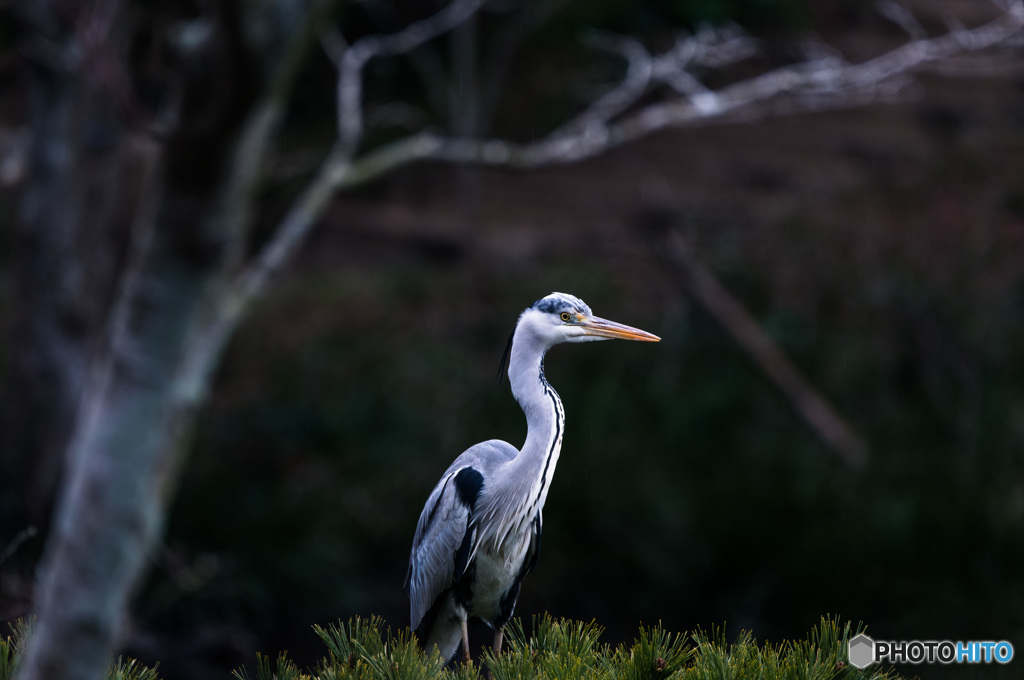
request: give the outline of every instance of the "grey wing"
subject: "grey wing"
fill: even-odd
[[[417,629],[424,617],[442,593],[457,582],[468,566],[469,556],[474,553],[478,534],[474,519],[476,503],[484,488],[485,478],[481,471],[491,471],[494,465],[507,461],[517,453],[514,447],[504,442],[494,440],[473,446],[460,456],[446,472],[429,497],[419,518],[413,542],[406,582],[410,603],[411,629]]]
[[[468,547],[466,536],[470,523],[471,507],[463,502],[456,487],[455,478],[464,470],[473,470],[468,466],[460,469],[449,470],[432,492],[421,514],[414,538],[407,578],[407,584],[410,602],[411,627],[415,630],[438,596],[456,581],[456,558],[464,544]]]

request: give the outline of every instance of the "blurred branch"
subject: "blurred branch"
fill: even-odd
[[[447,96],[448,86],[448,77],[441,59],[430,43],[421,45],[406,54],[410,64],[417,73],[424,87],[425,93],[435,114],[448,113],[449,100]],[[365,11],[381,26],[386,26],[401,22],[401,13],[395,3],[372,1],[364,3]],[[341,65],[342,52],[331,58],[337,66]],[[372,126],[374,121],[365,121]]]
[[[346,48],[340,36],[328,37],[329,52],[342,50],[336,62],[339,68],[338,93],[339,138],[309,184],[301,193],[259,253],[234,280],[215,317],[222,317],[227,327],[231,327],[250,302],[264,290],[270,278],[278,272],[296,251],[337,190],[365,182],[421,156],[423,146],[420,134],[371,152],[356,162],[351,161],[363,133],[362,70],[373,57],[407,53],[431,39],[449,31],[477,11],[487,0],[455,0],[443,10],[428,18],[414,23],[396,34],[367,36]]]
[[[904,30],[912,40],[921,40],[927,38],[927,32],[921,23],[914,14],[905,7],[894,0],[881,0],[876,6],[880,14]]]
[[[505,84],[514,57],[523,45],[528,37],[540,27],[553,15],[567,4],[568,0],[527,0],[521,10],[503,23],[501,31],[493,41],[493,45],[483,66],[484,82],[480,107],[478,128],[483,135],[490,127],[502,95],[505,91]]]
[[[868,453],[862,438],[841,417],[822,395],[815,389],[784,352],[764,331],[742,304],[733,297],[714,275],[695,255],[678,232],[673,231],[668,237],[667,247],[656,248],[660,258],[681,288],[711,315],[792,403],[796,411],[824,442],[848,464],[859,467],[866,462]]]
[[[338,5],[340,0],[315,0],[306,20],[286,47],[272,74],[262,96],[246,119],[233,155],[231,168],[218,217],[223,221],[223,231],[227,236],[228,250],[227,265],[231,270],[241,265],[244,258],[256,192],[263,177],[266,159],[282,120],[297,75],[311,46],[323,30],[331,11]]]
[[[613,36],[591,36],[588,41],[592,47],[621,55],[628,63],[627,75],[619,84],[593,103],[573,120],[562,126],[550,136],[555,137],[584,132],[595,127],[606,126],[609,122],[635,105],[655,85],[663,82],[685,98],[693,101],[713,93],[686,69],[696,66],[721,67],[751,57],[756,51],[756,41],[733,27],[721,29],[703,29],[697,35],[679,37],[672,49],[658,56],[652,56],[640,42],[632,38]]]
[[[417,22],[394,34],[366,36],[357,41],[344,51],[340,59],[337,92],[338,122],[339,138],[347,154],[353,153],[362,137],[364,130],[362,112],[362,87],[363,71],[367,63],[375,57],[406,54],[428,41],[450,31],[477,12],[487,0],[455,0],[437,14]]]
[[[859,105],[888,96],[906,84],[905,76],[921,65],[992,47],[1020,34],[1024,19],[1021,3],[1014,3],[1002,16],[979,27],[909,43],[867,62],[854,65],[826,52],[809,61],[737,82],[713,92],[686,71],[694,65],[718,67],[746,59],[754,53],[756,42],[735,29],[707,30],[682,38],[668,51],[653,58],[639,42],[628,38],[600,38],[600,46],[623,55],[631,65],[624,81],[549,136],[525,144],[497,139],[451,138],[424,130],[352,157],[363,132],[362,70],[374,56],[404,54],[458,25],[484,4],[484,0],[456,0],[439,13],[394,34],[364,37],[340,53],[338,88],[339,139],[311,181],[276,228],[270,240],[237,278],[225,305],[226,314],[238,313],[266,287],[268,281],[290,259],[336,192],[367,183],[405,164],[428,160],[517,168],[528,168],[579,161],[665,129],[696,125],[742,116],[752,117]],[[655,82],[667,83],[681,96],[628,112]],[[330,50],[336,54],[345,43],[337,36],[330,40]]]
[[[249,303],[264,291],[271,278],[279,272],[294,254],[313,225],[323,211],[339,185],[338,175],[343,175],[350,166],[346,158],[348,153],[341,144],[336,144],[318,170],[313,179],[305,188],[278,225],[273,236],[254,259],[234,280],[222,299],[219,311],[215,318],[221,319],[221,332],[225,332],[232,328]]]
[[[23,544],[37,535],[37,529],[33,526],[28,526],[17,534],[0,553],[0,565],[3,565]]]
[[[679,40],[674,47],[662,55],[651,56],[641,44],[629,38],[601,38],[601,46],[625,56],[629,64],[626,79],[570,121],[543,138],[525,144],[496,139],[476,140],[450,138],[425,131],[372,151],[357,159],[337,158],[330,174],[337,178],[338,189],[369,180],[397,166],[416,161],[431,160],[522,168],[578,161],[665,129],[723,121],[855,106],[892,97],[910,81],[910,74],[919,67],[995,46],[1020,36],[1024,15],[1020,3],[1015,3],[996,19],[974,29],[959,29],[935,38],[914,40],[869,61],[854,65],[828,52],[793,66],[777,69],[711,91],[686,69],[695,65],[718,66],[739,61],[754,53],[754,40],[734,31],[706,31]],[[668,84],[680,96],[631,110],[657,82]],[[358,101],[348,100],[341,112],[343,118],[359,110]],[[357,82],[356,74],[346,76]]]
[[[651,82],[654,61],[649,53],[639,41],[631,37],[594,34],[587,37],[587,42],[590,47],[618,55],[626,59],[628,65],[626,75],[620,83],[595,101],[578,116],[561,126],[552,136],[570,135],[584,131],[594,125],[603,125],[635,103],[647,90]]]

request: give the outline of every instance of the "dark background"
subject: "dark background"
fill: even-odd
[[[403,581],[412,534],[422,503],[447,464],[470,444],[494,437],[522,444],[525,420],[495,371],[520,310],[554,289],[579,295],[600,315],[659,334],[660,345],[609,343],[553,349],[546,374],[565,402],[568,431],[547,507],[541,562],[525,585],[517,612],[598,620],[609,642],[630,639],[642,622],[680,631],[720,623],[775,640],[802,635],[826,613],[865,623],[879,639],[1004,639],[1024,645],[1024,248],[1024,61],[1007,52],[924,73],[897,101],[849,110],[732,123],[663,133],[580,164],[518,173],[434,165],[411,166],[336,202],[283,281],[244,324],[226,356],[177,495],[166,537],[133,610],[128,652],[159,666],[167,679],[227,677],[229,669],[286,648],[303,665],[324,654],[309,626],[355,615],[382,614],[393,627],[409,623]],[[767,67],[787,65],[796,39],[814,35],[859,61],[905,39],[862,2],[760,2],[642,3],[608,2],[570,4],[533,37],[513,69],[490,134],[526,140],[548,130],[622,70],[618,60],[579,48],[578,33],[587,26],[635,35],[655,44],[700,22],[734,20],[765,39]],[[726,332],[686,297],[652,252],[652,223],[680,230],[696,252],[869,444],[869,463],[854,470],[824,445]],[[331,131],[331,73],[326,62],[310,68],[292,111],[293,135],[304,142]],[[19,192],[8,185],[0,196],[0,329],[12,337],[13,220]],[[4,564],[4,617],[22,616],[40,537]],[[380,65],[377,98],[422,99],[406,67]],[[941,29],[941,10],[956,10],[967,24],[982,3],[950,2],[921,6],[926,26]],[[265,203],[268,226],[304,177],[302,164]],[[5,126],[18,124],[17,79],[6,73]],[[372,31],[372,20],[353,5],[346,16],[355,33]],[[18,480],[2,479],[5,494],[18,495]]]

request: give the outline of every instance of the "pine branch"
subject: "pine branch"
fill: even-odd
[[[871,667],[861,671],[847,665],[848,640],[866,630],[862,624],[855,626],[827,616],[802,639],[780,643],[758,642],[750,632],[743,631],[730,643],[722,627],[685,633],[672,633],[659,626],[641,627],[635,640],[612,647],[600,641],[604,629],[594,622],[587,623],[544,616],[534,617],[529,634],[519,618],[509,622],[506,651],[496,657],[486,649],[478,665],[462,665],[444,668],[435,648],[430,654],[423,651],[407,629],[398,631],[385,629],[380,618],[353,619],[323,628],[313,627],[327,645],[330,654],[304,674],[281,654],[274,670],[268,656],[258,656],[256,680],[323,678],[395,678],[453,680],[478,680],[483,668],[492,680],[523,680],[529,678],[571,680],[651,680],[661,678],[703,678],[707,680],[779,680],[793,676],[793,669],[800,669],[799,677],[856,680],[901,680],[891,669]],[[236,680],[251,680],[244,671],[235,671]]]

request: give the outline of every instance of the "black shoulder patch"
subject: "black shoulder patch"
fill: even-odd
[[[484,479],[482,474],[478,471],[471,467],[466,467],[459,471],[454,478],[455,488],[460,502],[472,509],[475,505],[484,485]]]

